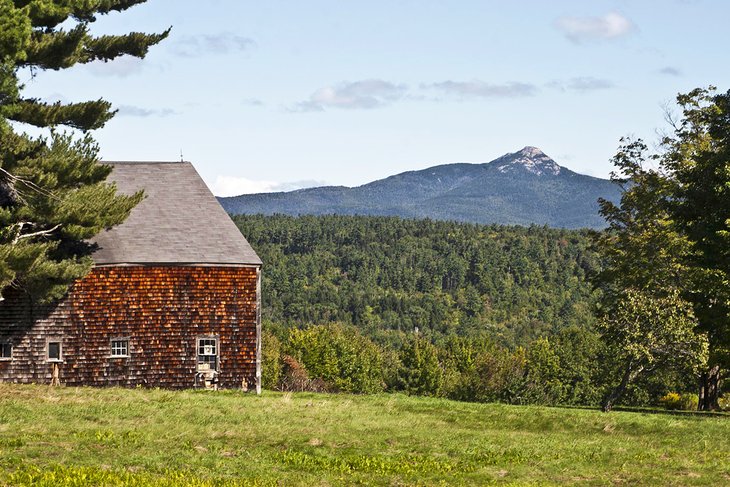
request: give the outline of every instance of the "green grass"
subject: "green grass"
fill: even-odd
[[[218,392],[69,388],[0,384],[0,485],[211,485],[321,485],[344,484],[390,485],[489,484],[539,485],[592,484],[718,485],[730,483],[730,418],[615,412],[607,415],[594,410],[459,403],[445,400],[389,395],[368,396],[264,393],[261,397],[234,392]]]

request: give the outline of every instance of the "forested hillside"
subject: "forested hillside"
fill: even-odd
[[[535,227],[488,226],[428,220],[406,220],[394,217],[336,216],[258,216],[234,216],[235,222],[264,261],[264,318],[275,323],[300,326],[309,323],[341,322],[355,325],[371,337],[397,337],[417,329],[428,335],[489,336],[510,347],[523,344],[571,325],[591,327],[594,319],[591,313],[592,292],[585,276],[596,267],[596,255],[589,250],[586,232]]]
[[[489,226],[428,220],[406,220],[395,217],[334,216],[257,216],[234,216],[234,220],[264,262],[263,297],[264,335],[263,380],[265,388],[287,390],[324,390],[358,392],[404,391],[410,394],[442,396],[460,400],[555,404],[596,404],[611,385],[615,372],[595,329],[594,304],[597,297],[588,279],[598,268],[598,256],[590,248],[588,232],[536,227]],[[668,373],[633,384],[624,401],[633,404],[654,404],[669,391],[688,391],[685,379]]]
[[[231,214],[346,215],[397,216],[404,218],[423,218],[484,224],[543,225],[559,228],[604,228],[605,222],[598,213],[598,198],[616,201],[620,198],[620,187],[610,181],[576,173],[559,165],[536,147],[526,147],[484,164],[446,164],[398,174],[357,187],[329,186],[278,193],[246,194],[238,196],[219,198],[220,203]]]

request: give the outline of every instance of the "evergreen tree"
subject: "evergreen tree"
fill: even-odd
[[[24,290],[37,300],[46,301],[62,296],[71,282],[87,273],[91,266],[90,249],[84,242],[103,229],[121,223],[142,197],[141,193],[130,196],[118,195],[114,186],[104,183],[112,168],[98,163],[98,148],[87,132],[101,127],[115,114],[109,102],[100,100],[77,103],[49,103],[23,96],[23,87],[18,77],[20,71],[57,70],[94,61],[110,61],[124,54],[143,58],[150,47],[167,37],[169,30],[159,34],[132,33],[118,36],[91,36],[89,26],[99,15],[123,11],[146,0],[0,0],[0,291],[12,286]],[[11,121],[50,129],[50,136],[34,138],[15,130]],[[81,130],[85,135],[77,137],[56,131],[58,125]]]
[[[435,396],[440,394],[443,384],[443,372],[439,362],[437,348],[426,339],[415,334],[405,343],[400,355],[401,365],[397,379],[397,385],[398,389],[412,395]]]

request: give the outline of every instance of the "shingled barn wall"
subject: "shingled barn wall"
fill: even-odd
[[[0,381],[50,383],[52,366],[47,360],[47,341],[59,338],[62,342],[62,361],[59,365],[60,383],[72,386],[143,386],[169,388],[190,388],[196,386],[197,358],[197,338],[202,337],[217,337],[219,349],[219,387],[256,389],[259,382],[256,371],[261,349],[257,339],[259,329],[260,271],[259,266],[96,266],[88,276],[73,285],[66,298],[52,306],[33,306],[27,298],[8,289],[0,306],[0,342],[13,343],[12,360],[0,360]],[[129,338],[129,358],[111,358],[111,342],[112,338]]]

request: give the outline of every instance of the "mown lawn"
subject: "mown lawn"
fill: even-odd
[[[287,394],[266,392],[260,397],[234,392],[219,392],[68,388],[0,384],[0,485],[311,485],[354,484],[389,485],[490,484],[539,485],[594,484],[717,485],[730,484],[730,418],[618,412],[606,414],[591,410],[462,403],[397,395],[359,396],[323,394]]]

